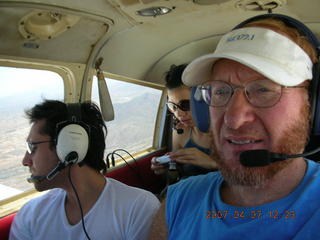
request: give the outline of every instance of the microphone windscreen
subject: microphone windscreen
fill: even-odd
[[[177,130],[177,134],[183,134],[184,132],[184,130],[182,129],[175,129]]]
[[[46,179],[46,176],[33,176],[29,178],[27,178],[28,183],[31,183],[40,182]]]
[[[243,166],[248,167],[260,167],[269,165],[271,162],[270,152],[266,150],[262,149],[258,149],[256,150],[251,150],[245,151],[240,154],[240,162]]]

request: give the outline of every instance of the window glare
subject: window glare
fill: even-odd
[[[62,78],[56,73],[48,71],[19,68],[5,67],[0,67],[0,98],[1,102],[0,109],[0,150],[2,158],[0,164],[0,200],[11,196],[25,190],[33,188],[32,184],[27,183],[26,179],[30,174],[28,168],[23,166],[21,162],[26,150],[25,145],[25,141],[30,129],[30,125],[24,115],[24,111],[45,99],[50,99],[63,100],[64,93],[63,82]]]
[[[109,92],[113,104],[115,115],[115,120],[106,123],[108,132],[106,139],[106,148],[105,155],[117,149],[121,148],[133,154],[134,153],[152,147],[155,124],[160,100],[162,92],[161,90],[126,82],[110,79],[106,79]],[[92,97],[93,101],[99,104],[99,99],[97,83],[96,77],[93,82]]]

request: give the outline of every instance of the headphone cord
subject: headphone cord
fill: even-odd
[[[113,151],[112,156],[115,155],[121,158],[131,170],[135,173],[136,173],[136,174],[141,182],[142,184],[143,182],[141,176],[138,170],[134,168],[134,167],[125,160],[123,156],[115,152],[114,153]]]
[[[122,151],[128,154],[134,161],[137,166],[138,164],[136,160],[129,152],[124,149],[117,149],[112,152],[115,153],[121,151]]]
[[[145,187],[145,184],[143,179],[140,173],[139,169],[136,169],[130,164],[125,160],[121,154],[115,153],[118,151],[123,151],[127,153],[134,161],[136,165],[137,168],[139,166],[136,160],[130,153],[123,149],[118,149],[116,150],[115,150],[111,153],[108,154],[107,158],[111,155],[112,158],[114,158],[114,154],[115,155],[121,158],[132,171],[133,172],[135,173],[143,187]]]
[[[88,240],[92,240],[91,239],[88,234],[86,230],[85,223],[84,224],[83,210],[81,204],[80,199],[77,192],[75,187],[72,181],[71,176],[71,166],[70,164],[68,171],[68,178],[74,192],[76,196],[80,210],[82,226],[84,232]]]

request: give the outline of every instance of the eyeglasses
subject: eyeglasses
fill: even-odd
[[[171,112],[174,112],[178,110],[179,109],[183,111],[190,111],[190,100],[186,99],[187,100],[182,100],[177,104],[172,102],[168,102],[166,103],[168,108]]]
[[[243,88],[247,99],[249,103],[256,107],[265,108],[274,106],[281,98],[283,88],[309,88],[306,86],[282,86],[269,80],[268,79],[254,81],[249,83],[244,86],[232,85],[226,82],[222,81],[213,81],[208,84],[201,87],[202,95],[205,102],[209,105],[215,107],[221,107],[226,106],[234,93],[234,90]]]
[[[28,141],[26,142],[27,144],[27,152],[30,154],[34,153],[36,145],[43,143],[52,142],[54,141],[49,140],[47,141],[32,142]]]

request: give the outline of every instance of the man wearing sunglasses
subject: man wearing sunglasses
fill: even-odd
[[[169,187],[166,200],[158,213],[150,239],[202,239],[320,239],[318,228],[320,217],[320,165],[310,160],[304,159],[302,154],[307,143],[310,130],[310,99],[308,88],[310,81],[319,81],[319,74],[313,79],[313,66],[318,60],[316,46],[312,41],[301,34],[301,30],[283,17],[272,18],[271,14],[244,24],[221,38],[214,53],[200,57],[191,62],[183,73],[183,80],[185,84],[192,86],[201,84],[203,97],[210,108],[210,115],[214,154],[220,171],[201,176],[193,177]]]
[[[141,189],[130,187],[111,178],[106,178],[103,174],[107,168],[104,160],[105,138],[107,131],[105,124],[99,109],[95,104],[89,102],[78,104],[66,104],[60,101],[46,100],[26,112],[27,116],[32,124],[27,140],[27,150],[22,161],[23,165],[29,168],[31,175],[28,181],[34,184],[37,191],[51,190],[49,192],[30,201],[22,207],[15,217],[10,234],[10,240],[63,239],[134,239],[139,240],[147,238],[151,220],[160,203],[153,194]]]

